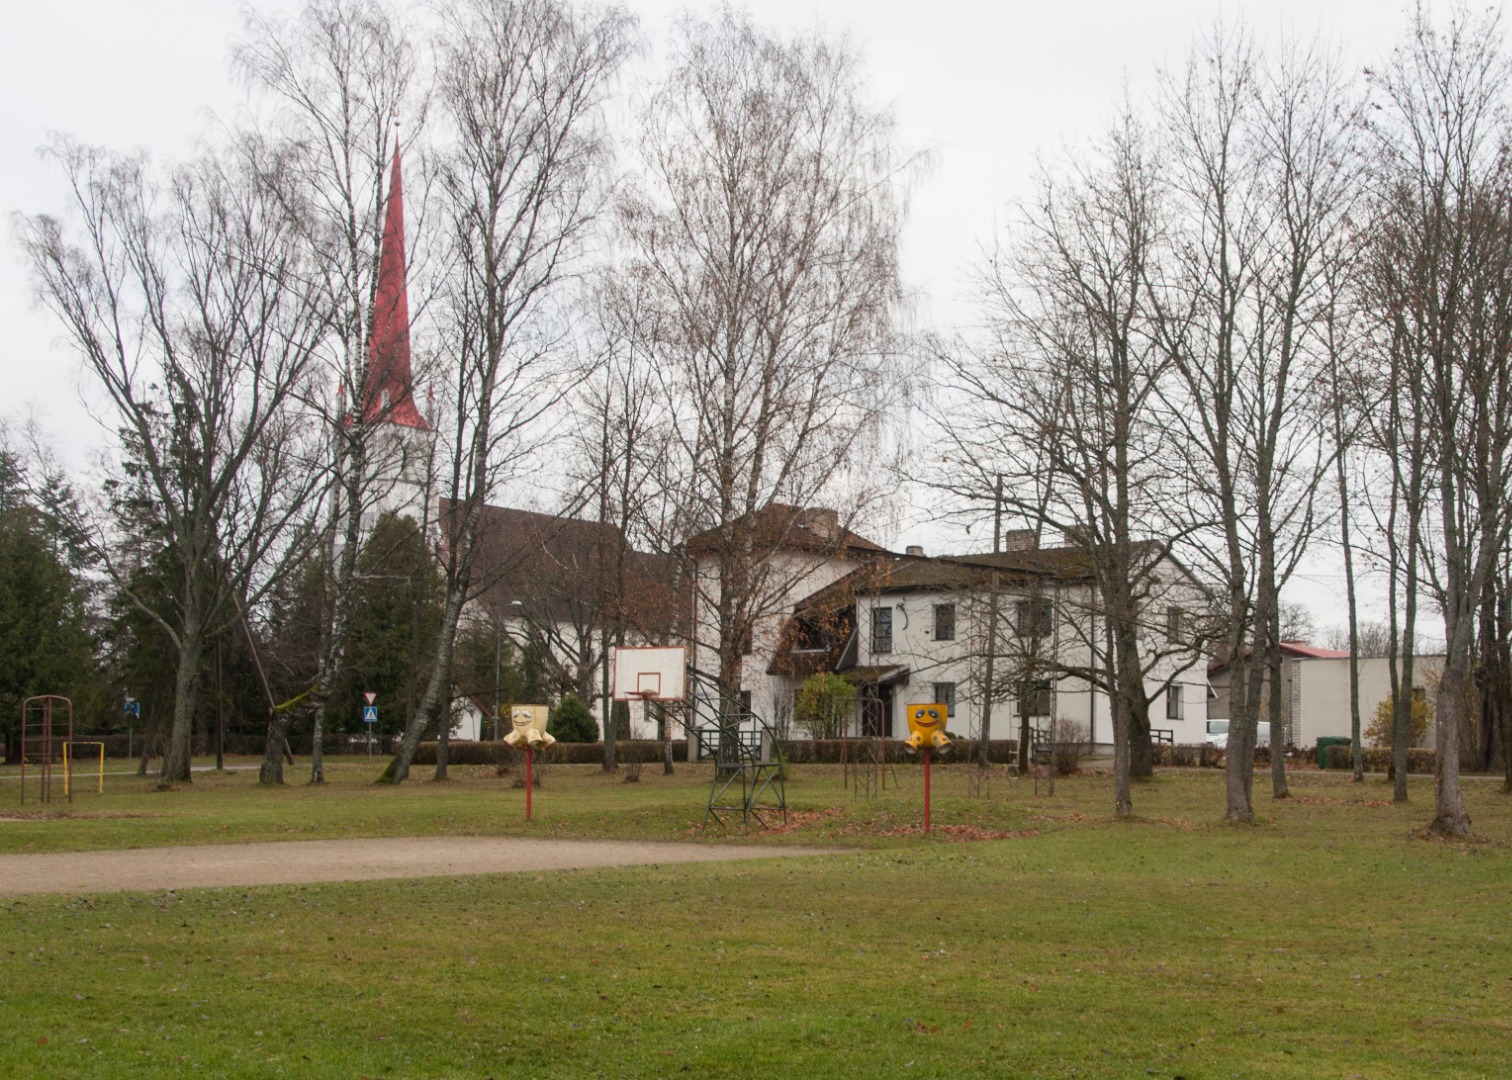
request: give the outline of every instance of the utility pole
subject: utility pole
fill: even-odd
[[[995,561],[990,576],[990,590],[985,653],[983,670],[982,707],[980,725],[979,758],[983,766],[989,765],[990,718],[993,698],[994,662],[998,629],[999,605],[999,570]],[[1001,554],[1003,487],[1002,474],[998,473],[995,478],[993,552],[994,556]]]

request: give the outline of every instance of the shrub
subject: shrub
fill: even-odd
[[[1088,732],[1085,725],[1060,717],[1055,726],[1054,738],[1051,744],[1051,760],[1058,775],[1067,776],[1074,774],[1078,770],[1080,759],[1088,751]]]
[[[1396,695],[1392,695],[1381,701],[1363,734],[1364,741],[1376,747],[1389,747],[1391,743],[1391,734],[1394,723]],[[1415,746],[1423,740],[1433,719],[1433,705],[1427,695],[1414,693],[1410,713],[1409,745]]]
[[[807,678],[800,689],[795,710],[795,717],[799,726],[813,739],[835,739],[843,734],[845,721],[858,695],[854,686],[833,673],[819,672]]]
[[[592,743],[598,741],[599,735],[598,726],[587,706],[576,695],[568,694],[549,713],[546,731],[561,743]]]

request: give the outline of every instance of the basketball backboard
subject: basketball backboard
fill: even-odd
[[[686,689],[686,649],[680,646],[670,647],[617,647],[613,653],[613,696],[616,701],[640,700],[679,701],[684,698]]]

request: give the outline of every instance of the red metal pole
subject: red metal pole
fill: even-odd
[[[532,820],[532,760],[533,756],[531,748],[527,745],[526,750],[525,786],[526,792],[526,821]]]
[[[926,747],[924,751],[924,831],[927,835],[931,830],[931,751]]]

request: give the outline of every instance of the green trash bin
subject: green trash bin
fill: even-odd
[[[1317,741],[1317,758],[1319,769],[1327,769],[1327,752],[1330,747],[1339,746],[1350,747],[1352,743],[1351,737],[1320,737]]]

